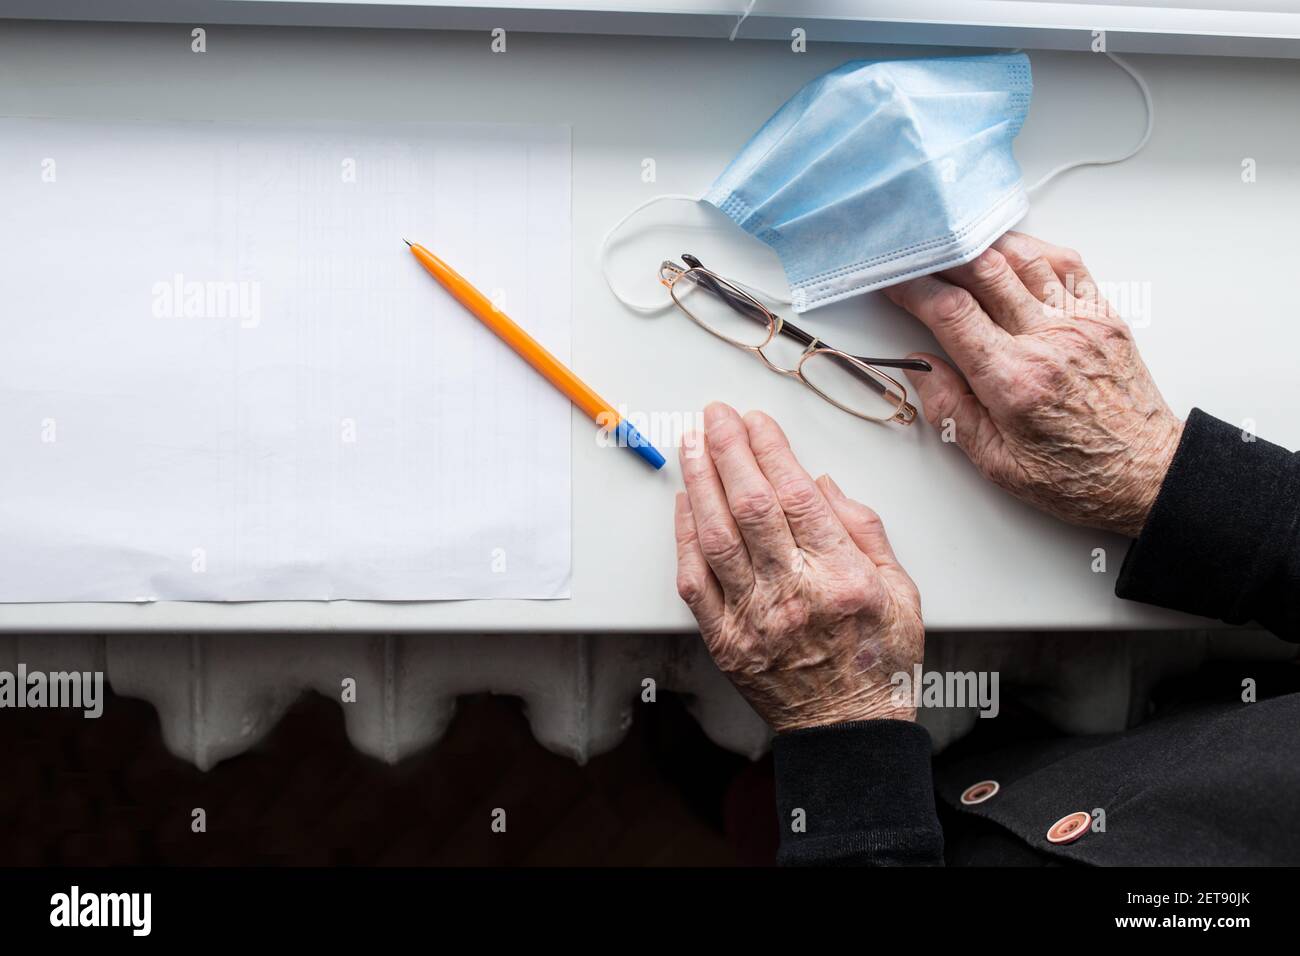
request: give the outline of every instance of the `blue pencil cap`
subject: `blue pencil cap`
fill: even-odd
[[[627,447],[653,466],[656,470],[662,468],[666,461],[665,457],[624,418],[619,422],[617,433],[620,445]]]

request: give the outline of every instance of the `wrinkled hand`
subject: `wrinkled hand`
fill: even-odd
[[[878,517],[869,508],[847,498],[828,476],[814,482],[798,463],[781,428],[768,416],[752,411],[743,419],[727,405],[714,403],[705,410],[704,448],[683,449],[681,463],[687,491],[676,496],[677,589],[695,616],[713,659],[776,732],[847,721],[883,718],[914,720],[916,711],[909,703],[894,703],[891,676],[922,661],[924,634],[917,589],[894,555]]]
[[[1180,441],[1183,424],[1168,408],[1140,357],[1127,324],[1099,294],[1097,285],[1076,253],[1012,231],[973,262],[950,271],[905,282],[885,290],[888,297],[926,324],[966,378],[932,355],[924,355],[935,371],[908,375],[920,395],[927,420],[937,428],[952,420],[956,442],[984,475],[1014,495],[1068,522],[1138,536]]]

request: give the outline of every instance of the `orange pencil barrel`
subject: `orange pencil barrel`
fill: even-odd
[[[442,260],[418,244],[411,244],[410,249],[419,262],[460,302],[585,413],[603,427],[612,428],[621,420],[617,410],[596,393],[522,328],[500,310],[482,293]]]
[[[423,247],[405,240],[414,256],[428,272],[464,306],[602,428],[617,435],[619,446],[627,448],[657,470],[665,464],[665,457],[606,401],[596,393],[523,329],[493,305],[491,301],[447,264]]]

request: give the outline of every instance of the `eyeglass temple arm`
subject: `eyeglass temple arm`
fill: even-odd
[[[919,359],[892,359],[863,356],[853,356],[859,361],[868,365],[925,372],[932,371],[932,366],[927,361]],[[818,339],[786,320],[782,320],[781,332],[788,335],[808,348],[819,342],[827,348],[833,348],[823,341]]]
[[[696,280],[699,285],[720,298],[737,312],[766,326],[770,322],[769,312],[744,298],[738,296],[714,280],[698,258],[689,254],[683,254],[682,258],[689,268],[699,271]],[[931,365],[923,360],[903,359],[882,359],[854,356],[860,362],[871,365],[927,372],[932,370]],[[782,318],[778,326],[781,333],[787,335],[807,348],[812,348],[820,340]],[[861,368],[850,365],[847,370],[855,377],[879,394],[888,397],[893,393],[888,386]],[[895,418],[909,424],[916,414],[915,408],[905,401]]]
[[[683,254],[682,259],[689,267],[700,271],[695,281],[705,289],[723,300],[735,311],[764,325],[768,325],[769,319],[768,314],[752,302],[736,295],[724,286],[715,281],[697,257],[689,254]]]
[[[863,356],[853,356],[863,363],[875,366],[911,370],[911,371],[928,372],[933,370],[930,363],[924,360],[916,359],[886,359]]]
[[[745,299],[737,296],[727,288],[714,281],[698,258],[685,253],[682,258],[690,268],[702,270],[697,280],[705,288],[722,299],[736,311],[764,324],[768,322],[768,314]],[[862,356],[854,356],[865,364],[924,372],[932,371],[932,367],[927,361],[916,359],[887,359]],[[819,340],[787,320],[782,319],[780,331],[806,347],[811,347]],[[874,379],[870,379],[873,385],[880,384]]]
[[[917,359],[882,359],[863,356],[852,356],[858,361],[866,365],[913,370],[927,373],[933,369],[929,362]],[[864,384],[880,395],[888,397],[894,394],[888,385],[866,371],[852,364],[847,364],[846,370]],[[832,347],[783,319],[779,329],[809,349],[819,342],[828,349]],[[915,408],[904,401],[895,419],[909,424],[916,414]]]

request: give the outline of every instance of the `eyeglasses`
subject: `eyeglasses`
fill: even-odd
[[[909,425],[916,419],[917,409],[907,401],[907,391],[899,381],[882,371],[881,367],[931,372],[930,363],[914,359],[884,359],[854,356],[833,348],[772,312],[739,287],[705,268],[698,258],[684,253],[685,267],[669,260],[660,264],[659,279],[669,290],[675,304],[701,327],[724,341],[757,355],[772,370],[798,379],[831,404],[855,416],[868,421]],[[784,335],[805,346],[795,369],[784,368],[772,362],[763,351],[777,335]]]

